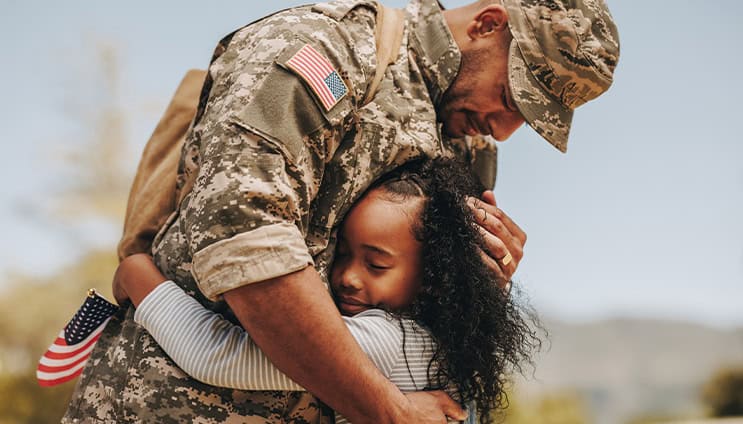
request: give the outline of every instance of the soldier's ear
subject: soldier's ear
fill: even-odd
[[[491,37],[503,31],[508,29],[508,14],[506,10],[502,5],[496,4],[491,4],[477,11],[470,22],[467,26],[466,30],[468,37],[472,40]]]

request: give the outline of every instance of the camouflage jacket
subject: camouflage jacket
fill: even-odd
[[[197,114],[185,144],[179,171],[180,182],[197,175],[196,184],[155,240],[154,256],[158,267],[204,305],[234,320],[220,294],[240,286],[291,273],[313,263],[325,279],[334,248],[334,229],[354,201],[382,174],[412,159],[423,156],[460,155],[471,161],[485,159],[486,178],[494,178],[494,148],[489,142],[476,146],[469,141],[443,139],[436,121],[435,106],[458,72],[461,56],[435,0],[413,0],[406,9],[405,31],[398,60],[389,66],[373,101],[361,107],[362,100],[376,68],[374,29],[377,3],[369,0],[346,0],[295,8],[272,15],[228,35],[216,48]],[[299,392],[247,392],[204,385],[184,374],[134,320],[132,308],[120,312],[105,329],[78,384],[63,422],[320,422],[320,405],[310,394]],[[306,45],[329,62],[342,84],[328,106],[308,76],[291,64]]]

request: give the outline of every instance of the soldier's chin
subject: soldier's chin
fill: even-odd
[[[454,138],[459,138],[463,137],[467,135],[465,131],[467,126],[460,124],[462,123],[454,122],[444,121],[442,127],[442,131],[446,136]]]

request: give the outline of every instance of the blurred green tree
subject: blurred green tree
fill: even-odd
[[[713,417],[722,417],[743,416],[743,365],[723,368],[717,371],[702,388],[701,396],[704,403]]]

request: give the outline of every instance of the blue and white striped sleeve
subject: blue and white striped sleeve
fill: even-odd
[[[372,309],[360,313],[352,317],[343,317],[345,323],[353,336],[366,354],[385,377],[390,378],[393,369],[402,355],[402,343],[403,335],[402,330],[399,326],[399,320],[391,319],[387,313],[379,309]]]
[[[194,378],[210,385],[248,390],[270,390],[303,391],[302,387],[290,379],[276,368],[253,342],[246,331],[224,319],[219,315],[205,308],[171,281],[161,284],[145,298],[135,312],[135,321],[144,327],[178,366]]]
[[[211,385],[246,390],[270,390],[301,391],[305,390],[276,368],[255,344],[244,329],[229,322],[216,313],[205,308],[171,281],[161,284],[145,298],[135,312],[135,321],[146,329],[176,364],[195,379]],[[393,367],[401,354],[402,334],[398,326],[382,310],[370,310],[344,320],[352,334],[365,352],[385,376],[389,377]]]

